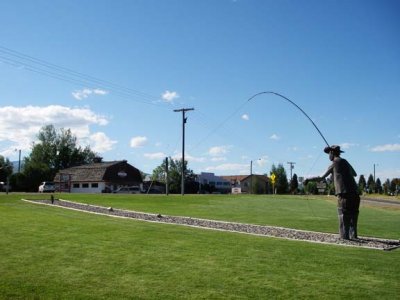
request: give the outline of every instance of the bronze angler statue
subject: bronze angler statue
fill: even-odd
[[[340,238],[345,239],[357,239],[357,225],[359,210],[360,198],[357,185],[354,178],[357,175],[355,171],[348,161],[340,157],[340,154],[344,152],[340,150],[340,146],[334,145],[327,147],[325,147],[324,152],[329,154],[329,159],[333,162],[322,176],[308,179],[307,181],[321,180],[332,174],[335,188],[335,194],[338,200],[338,206],[339,228]]]

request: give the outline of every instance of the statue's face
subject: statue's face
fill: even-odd
[[[330,161],[333,161],[335,156],[334,155],[333,151],[329,152],[329,157]]]

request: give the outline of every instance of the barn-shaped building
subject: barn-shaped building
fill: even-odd
[[[76,193],[100,193],[116,191],[118,188],[131,186],[140,187],[142,186],[142,179],[140,171],[136,168],[129,164],[128,164],[126,160],[121,161],[103,162],[97,162],[90,164],[73,167],[61,170],[55,176],[54,181],[57,191]]]

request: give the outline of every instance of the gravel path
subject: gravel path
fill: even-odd
[[[84,204],[62,200],[54,200],[53,205],[50,200],[24,200],[32,203],[49,205],[92,213],[116,217],[136,219],[151,222],[174,224],[209,229],[236,232],[264,236],[320,243],[369,248],[383,250],[391,250],[400,248],[400,240],[392,240],[367,237],[361,237],[355,240],[341,240],[337,234],[307,231],[271,226],[267,226],[239,223],[218,221],[195,218],[146,213],[124,210],[108,207],[104,207]]]

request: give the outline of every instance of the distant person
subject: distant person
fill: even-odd
[[[348,161],[340,157],[340,154],[344,152],[340,150],[340,146],[332,145],[333,146],[323,148],[325,153],[329,154],[329,158],[332,162],[332,163],[324,174],[320,177],[315,177],[306,180],[309,181],[321,180],[332,174],[335,188],[335,195],[337,196],[338,202],[339,232],[342,239],[357,239],[357,227],[360,199],[356,182],[354,178],[357,174],[353,168],[348,162]]]

